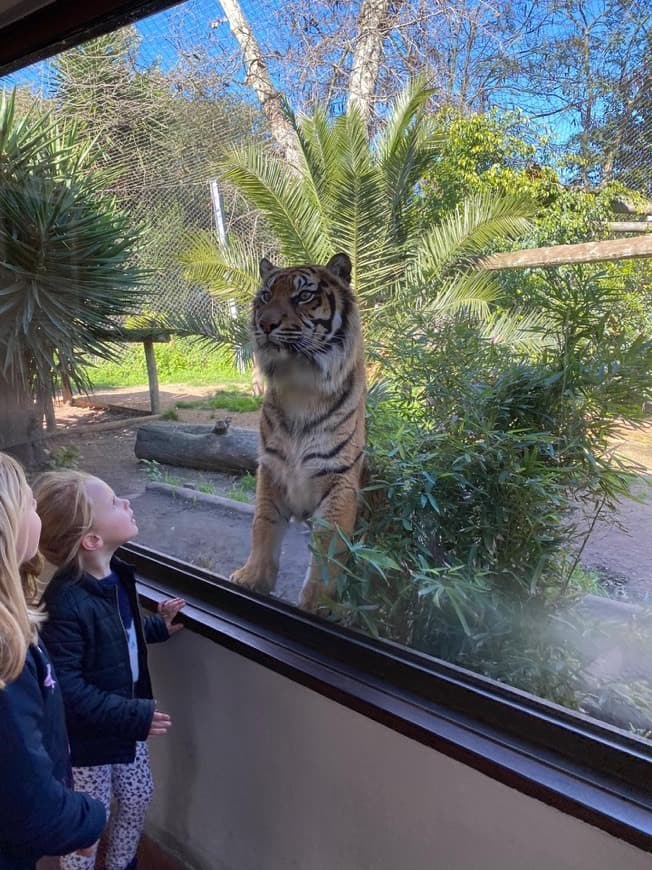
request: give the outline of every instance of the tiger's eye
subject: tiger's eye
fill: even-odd
[[[299,303],[311,301],[315,295],[313,291],[303,290],[296,298]]]

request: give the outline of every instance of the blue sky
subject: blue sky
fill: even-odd
[[[217,63],[238,52],[238,48],[217,0],[189,0],[187,2],[152,16],[138,23],[137,28],[142,37],[139,53],[139,65],[144,68],[156,63],[166,72],[179,63],[179,46],[186,52],[191,64],[193,51],[200,53],[204,52],[215,58]],[[241,0],[242,7],[259,40],[270,53],[270,69],[274,75],[275,68],[273,56],[276,51],[281,58],[287,53],[289,36],[278,28],[274,15],[278,0],[265,4]],[[52,61],[45,61],[7,77],[4,82],[9,85],[27,85],[36,90],[41,89],[47,93],[48,75]],[[546,131],[561,145],[574,131],[574,120],[572,112],[537,121],[536,128],[539,132]],[[523,105],[524,98],[520,98],[520,107],[526,112],[545,113],[556,105],[553,93],[529,98],[529,105]],[[251,91],[242,89],[243,72],[242,65],[235,63],[230,93],[239,93],[248,101],[252,99]],[[603,0],[596,0],[589,5],[599,4]],[[277,63],[276,69],[279,74],[281,68]],[[556,25],[551,22],[553,30]]]

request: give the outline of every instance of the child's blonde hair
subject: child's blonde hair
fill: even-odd
[[[81,576],[82,570],[80,554],[83,537],[92,529],[94,520],[92,504],[87,492],[87,483],[93,476],[83,472],[72,470],[45,472],[34,481],[33,489],[37,504],[37,510],[42,522],[40,550],[44,557],[57,568],[71,568]]]
[[[18,539],[20,518],[30,509],[31,494],[22,468],[13,458],[0,452],[0,689],[17,677],[23,669],[29,643],[37,643],[37,626],[44,618],[43,614],[29,607],[25,593],[27,588],[32,592],[34,573],[38,568],[37,560],[33,560],[21,570],[18,560]]]

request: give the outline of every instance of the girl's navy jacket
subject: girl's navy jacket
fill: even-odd
[[[78,576],[69,569],[56,574],[47,586],[43,598],[49,618],[43,627],[42,634],[56,667],[64,699],[72,762],[77,767],[134,762],[136,743],[147,738],[154,711],[151,682],[147,665],[147,642],[161,642],[170,636],[161,616],[140,617],[133,567],[114,557],[110,566],[127,592],[134,617],[138,645],[139,679],[135,685],[132,680],[127,634],[120,614],[117,587],[105,588],[89,574]]]
[[[0,692],[0,777],[2,784],[0,791],[0,870],[32,870],[37,860],[44,855],[62,855],[90,846],[99,839],[106,822],[106,814],[103,804],[85,794],[72,792],[70,762],[62,699],[57,675],[44,647],[30,645],[25,665],[19,677]]]

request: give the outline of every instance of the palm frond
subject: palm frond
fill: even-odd
[[[28,112],[21,118],[16,117],[16,108],[15,104],[16,90],[9,92],[3,90],[0,96],[0,178],[18,178],[29,172],[41,153],[47,149],[56,128],[49,114],[41,114],[35,102]]]
[[[389,255],[389,215],[380,171],[371,154],[364,121],[355,106],[332,125],[337,148],[336,158],[330,168],[330,199],[328,203],[328,230],[332,248],[348,252],[353,266],[353,284],[361,298],[381,290],[392,271],[394,266]]]
[[[233,151],[226,160],[224,176],[259,212],[278,241],[281,257],[287,264],[324,263],[335,251],[343,250],[352,258],[353,284],[368,322],[379,322],[391,312],[404,313],[406,306],[425,307],[433,316],[464,309],[475,317],[486,316],[499,291],[493,276],[469,273],[480,255],[525,232],[533,210],[529,203],[509,197],[472,197],[439,225],[423,227],[418,211],[419,183],[430,163],[442,149],[442,138],[433,134],[425,109],[430,92],[418,78],[402,91],[376,141],[370,143],[365,122],[355,105],[335,120],[319,106],[310,117],[295,117],[288,108],[287,116],[297,134],[303,159],[301,167],[290,166],[260,147]],[[195,236],[183,256],[187,276],[210,288],[212,294],[242,300],[254,291],[258,283],[256,257],[232,244],[222,250],[207,236]]]
[[[429,98],[435,92],[426,86],[425,78],[417,76],[408,83],[393,102],[387,121],[377,137],[375,148],[379,160],[383,165],[392,162],[400,150],[403,138],[408,130],[423,118],[423,110]]]
[[[484,339],[493,344],[499,344],[530,352],[539,350],[550,345],[549,324],[545,314],[537,311],[523,312],[517,311],[504,311],[480,324],[480,333]]]
[[[257,147],[251,147],[231,152],[225,160],[224,179],[234,184],[238,189],[261,213],[278,240],[283,255],[293,262],[319,262],[326,256],[328,247],[321,232],[321,217],[318,205],[310,194],[310,189],[286,163]]]
[[[519,197],[481,194],[468,198],[439,224],[426,233],[411,267],[420,282],[426,282],[452,266],[471,266],[480,253],[495,249],[499,243],[517,238],[527,232],[530,227],[529,219],[534,211],[534,205],[530,200]]]
[[[500,296],[501,288],[496,278],[492,273],[475,271],[477,272],[458,272],[445,282],[444,287],[429,298],[425,296],[422,301],[422,310],[436,319],[446,314],[458,314],[463,311],[472,318],[483,320],[488,316],[491,304]]]
[[[409,200],[427,168],[444,147],[444,137],[433,133],[428,119],[423,110],[433,90],[427,88],[423,78],[417,77],[406,86],[394,103],[386,125],[379,135],[375,147],[378,163],[384,175],[387,193],[392,203],[391,210],[394,220],[400,221],[405,202]]]
[[[169,316],[166,325],[178,335],[188,337],[200,345],[225,352],[230,360],[240,370],[253,362],[253,347],[249,327],[249,307],[239,307],[235,311],[227,303],[215,310],[213,318],[199,317],[190,314]]]
[[[186,279],[203,287],[212,295],[218,298],[233,299],[242,304],[248,304],[258,288],[259,282],[258,264],[260,257],[248,240],[242,240],[233,234],[226,246],[222,246],[212,233],[202,232],[187,236],[180,261],[185,268]]]
[[[3,127],[3,143],[15,142],[18,135],[27,143],[31,161],[18,161],[12,173],[0,176],[0,249],[3,253],[0,277],[0,366],[6,378],[28,390],[38,384],[38,391],[51,390],[57,360],[66,359],[70,376],[75,383],[85,382],[82,366],[84,353],[107,357],[114,353],[102,336],[113,329],[115,319],[134,310],[143,296],[144,273],[134,267],[131,256],[139,237],[125,214],[115,209],[113,202],[99,194],[89,170],[90,153],[82,144],[74,154],[74,139],[36,114],[28,127],[24,119],[9,133]],[[79,176],[62,178],[62,165],[79,169]],[[4,105],[4,123],[9,123],[11,109]]]
[[[305,182],[312,188],[316,200],[323,203],[328,197],[329,168],[332,164],[335,153],[332,132],[325,109],[319,106],[315,108],[312,116],[301,116],[297,118],[288,108],[287,116],[295,131],[305,163],[304,167],[300,171]]]

